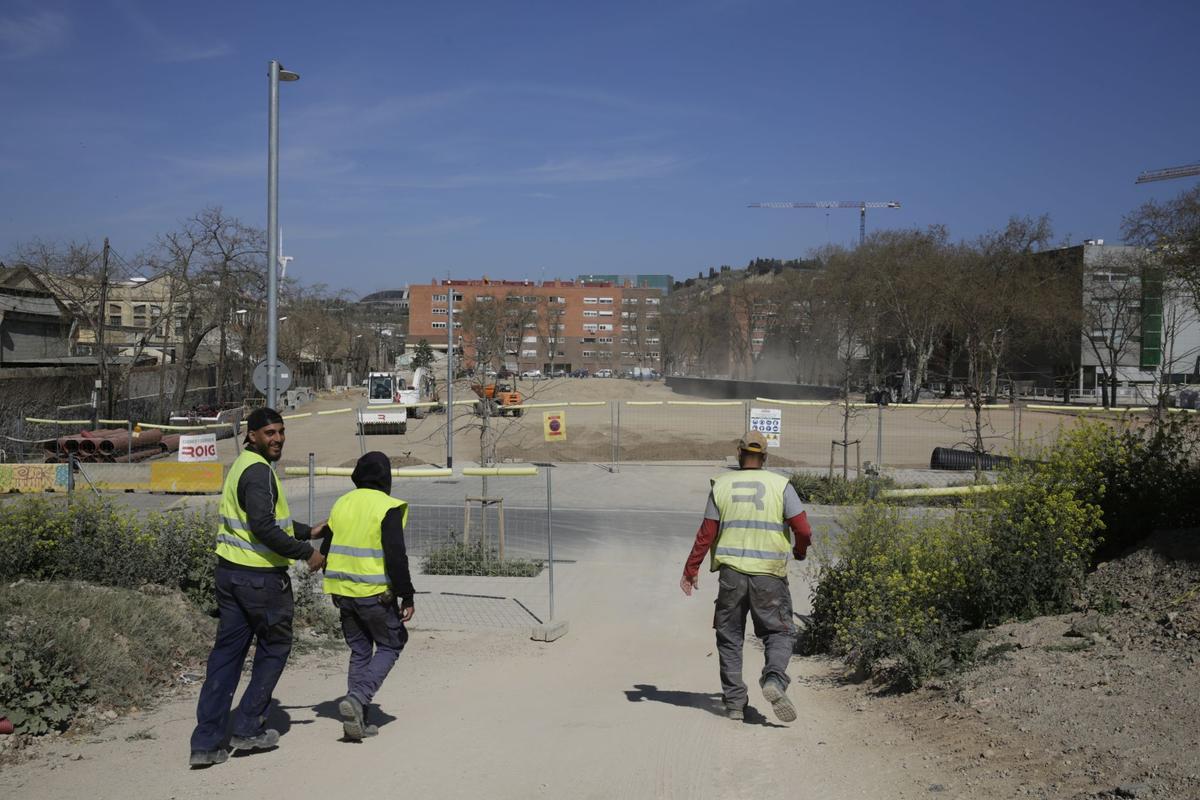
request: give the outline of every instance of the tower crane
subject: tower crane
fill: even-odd
[[[860,247],[865,240],[866,222],[866,209],[871,208],[885,208],[900,209],[901,203],[894,201],[879,202],[863,201],[846,201],[785,202],[776,202],[754,203],[749,205],[750,208],[855,208],[860,210]]]
[[[1200,175],[1200,163],[1147,171],[1140,174],[1135,182],[1137,184],[1188,177],[1193,176]]]

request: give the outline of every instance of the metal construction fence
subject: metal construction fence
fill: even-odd
[[[551,473],[550,467],[465,468],[457,473],[448,469],[394,469],[391,495],[410,503],[405,538],[414,583],[419,624],[496,628],[530,627],[554,619],[554,572]],[[290,477],[309,476],[307,493],[288,490],[297,518],[306,503],[309,522],[325,520],[340,493],[351,490],[350,468],[320,468],[310,456],[310,467],[289,467],[285,473]]]

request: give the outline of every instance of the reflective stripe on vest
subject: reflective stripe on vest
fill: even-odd
[[[783,520],[783,494],[788,482],[785,477],[765,470],[741,470],[720,476],[712,481],[713,499],[720,516],[720,528],[711,552],[711,569],[716,572],[723,564],[746,574],[761,574],[785,577],[791,544],[787,526]]]
[[[381,537],[381,528],[384,517],[394,508],[402,508],[402,524],[407,524],[408,504],[375,489],[355,489],[338,499],[330,512],[329,525],[333,535],[324,576],[324,590],[330,594],[354,597],[367,597],[383,593],[388,587]]]
[[[231,465],[223,486],[219,512],[220,516],[215,549],[218,556],[235,564],[254,567],[286,567],[291,562],[288,558],[273,551],[254,536],[250,529],[247,513],[240,505],[237,498],[238,483],[245,470],[255,464],[261,463],[270,468],[269,462],[253,450],[245,449]],[[272,469],[271,476],[276,498],[274,514],[277,525],[289,535],[293,535],[294,529],[289,507],[277,477]]]

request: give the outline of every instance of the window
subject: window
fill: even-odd
[[[525,336],[522,340],[522,342],[527,343],[537,343],[537,335],[533,336]]]
[[[613,344],[613,337],[600,337],[597,341],[602,344]]]
[[[492,295],[480,295],[475,297],[475,302],[489,302],[495,299]]]
[[[464,298],[464,297],[461,293],[455,292],[454,295],[454,301],[457,302],[462,302]]]
[[[592,310],[583,310],[583,316],[589,318],[594,318],[598,316],[599,312]]]
[[[435,329],[447,329],[447,322],[443,321],[433,321],[430,326]]]
[[[660,305],[660,298],[651,298],[647,297],[644,302],[649,305]]]
[[[432,302],[447,302],[447,294],[437,294],[432,296]]]
[[[596,297],[583,297],[583,303],[592,305],[597,304],[598,300]]]
[[[660,344],[660,338],[656,337],[646,338],[645,343],[649,345],[654,344]],[[761,344],[763,340],[759,339],[760,340],[755,340],[755,343]]]
[[[599,304],[603,304],[610,305],[614,302],[612,297],[599,297]]]
[[[583,350],[581,355],[585,358],[591,358],[595,356],[595,352],[592,350]]]
[[[132,322],[135,327],[146,327],[148,323],[148,306],[145,304],[137,304],[133,306],[133,318]]]
[[[658,351],[652,351],[647,354],[650,358],[654,359],[658,359],[660,355]]]
[[[434,315],[448,315],[448,308],[433,308],[430,312]]]
[[[453,327],[457,329],[462,327],[463,323],[457,320],[453,323]]]
[[[596,343],[596,337],[586,337],[582,339],[583,343],[593,344]]]
[[[526,349],[521,351],[521,356],[525,358],[532,358],[537,356],[537,349]]]
[[[612,331],[614,327],[610,324],[600,324],[598,327],[599,330],[604,331]]]
[[[604,317],[613,318],[613,311],[600,311],[599,314],[600,317]]]
[[[108,318],[107,325],[112,326],[121,326],[123,319],[123,311],[121,305],[110,303],[108,306]]]
[[[584,330],[589,332],[594,333],[598,330],[598,325],[593,323],[594,324],[584,324],[583,327]]]

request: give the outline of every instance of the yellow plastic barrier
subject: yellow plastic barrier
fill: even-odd
[[[91,419],[81,420],[61,420],[51,419],[25,418],[25,421],[30,423],[49,424],[72,425],[91,425]]]
[[[444,468],[397,468],[391,470],[392,476],[402,478],[430,478],[453,477],[453,470]],[[317,476],[350,477],[353,472],[353,468],[345,467],[315,467],[313,474]],[[286,476],[308,476],[308,468],[303,466],[291,466],[283,468]]]
[[[150,464],[150,491],[175,492],[217,493],[222,491],[223,477],[223,465],[214,462],[194,463],[180,463],[165,462]]]
[[[333,415],[331,414],[347,413],[355,410],[352,408],[344,408],[342,409],[337,409],[322,411],[315,412],[316,416]]]
[[[102,419],[98,419],[97,422],[99,424],[114,425],[128,425],[130,421],[126,419],[127,420],[118,420]]]
[[[538,467],[529,467],[470,467],[462,469],[462,475],[469,477],[527,477],[539,475]]]
[[[626,401],[624,405],[631,406],[659,406],[664,404],[664,401]]]

